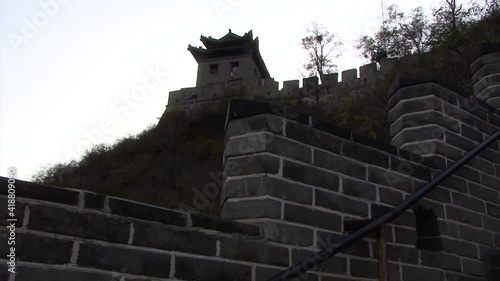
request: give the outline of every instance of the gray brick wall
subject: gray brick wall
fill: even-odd
[[[343,225],[350,220],[375,218],[399,203],[484,140],[490,134],[500,128],[498,113],[474,98],[470,99],[434,83],[424,82],[394,87],[390,102],[389,116],[394,146],[387,145],[308,117],[299,117],[295,121],[277,113],[238,118],[229,121],[226,133],[226,148],[224,164],[239,168],[238,173],[226,174],[222,200],[224,217],[264,227],[264,238],[292,249],[292,261],[300,253],[317,251],[347,235]],[[500,151],[498,142],[446,181],[416,206],[387,226],[390,280],[486,280],[488,275],[486,256],[499,247],[500,199]],[[319,267],[312,270],[323,280],[342,276],[347,279],[366,278],[375,280],[377,276],[377,255],[375,239],[371,235],[337,256],[340,261],[331,267],[332,273]],[[345,274],[342,268],[345,259]],[[248,128],[243,131],[234,128]]]

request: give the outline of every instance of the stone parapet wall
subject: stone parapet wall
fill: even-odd
[[[222,216],[263,227],[265,239],[312,253],[348,235],[345,228],[350,221],[378,217],[398,204],[447,167],[439,159],[413,153],[405,149],[379,142],[306,116],[289,117],[274,109],[256,110],[259,115],[251,116],[251,108],[259,108],[255,103],[243,102],[238,106],[233,105],[226,131],[225,170],[226,174],[222,197]],[[445,182],[418,204],[393,223],[387,225],[390,280],[484,280],[488,276],[486,254],[497,251],[500,245],[500,161],[498,141],[493,147]],[[377,280],[377,253],[374,237],[367,237],[336,257],[337,261],[330,272],[346,278]],[[480,133],[482,140],[495,127],[487,122],[478,122],[488,130]],[[461,150],[460,157],[472,147],[454,142]],[[329,276],[320,266],[314,269],[315,274]],[[482,108],[487,116],[497,116],[486,108]],[[415,103],[407,108],[421,108],[417,98]],[[473,172],[473,180],[466,176]],[[446,112],[452,115],[456,108]],[[440,120],[430,116],[430,120]]]
[[[258,227],[207,215],[166,209],[84,191],[42,185],[16,180],[16,237],[15,253],[16,257],[16,275],[8,275],[6,257],[10,250],[5,242],[10,233],[6,227],[7,208],[0,209],[0,279],[12,281],[37,280],[45,281],[90,280],[117,281],[160,280],[264,280],[277,271],[290,265],[291,248],[265,241]],[[0,177],[0,204],[7,207],[7,178]]]
[[[474,91],[476,96],[496,109],[500,109],[500,44],[486,44],[480,47],[478,59],[471,65],[472,81],[474,84]]]

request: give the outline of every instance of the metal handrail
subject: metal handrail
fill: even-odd
[[[267,281],[282,281],[291,279],[305,273],[311,269],[311,262],[314,262],[316,266],[329,259],[342,250],[354,243],[360,240],[387,223],[397,218],[441,183],[463,166],[493,143],[500,138],[500,131],[498,131],[480,144],[443,172],[428,183],[390,211],[369,223],[338,242],[293,265]]]

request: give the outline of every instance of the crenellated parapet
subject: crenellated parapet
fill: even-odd
[[[279,89],[279,83],[272,78],[264,78],[259,75],[253,76],[245,72],[255,69],[240,68],[237,72],[232,72],[230,76],[217,82],[205,84],[190,88],[183,88],[177,91],[170,92],[168,108],[215,101],[226,101],[235,97],[243,97],[251,99],[265,99],[270,100],[312,98],[310,99],[325,98],[349,94],[356,95],[374,89],[382,80],[393,79],[397,73],[412,71],[420,68],[425,69],[430,67],[429,61],[435,64],[446,63],[446,59],[441,53],[429,53],[422,55],[413,55],[400,58],[391,58],[383,59],[378,63],[372,63],[364,65],[358,68],[348,69],[338,73],[324,74],[322,81],[317,77],[309,77],[298,80],[285,80]],[[499,62],[492,58],[498,58],[498,54],[486,54],[478,59],[472,71],[478,71],[472,79],[484,78],[480,75],[488,75],[487,79],[483,79],[475,88],[479,89],[481,85],[489,85],[484,93],[478,94],[478,98],[485,96],[496,98],[495,94],[491,95],[491,88],[489,82],[496,83],[498,74],[492,75],[491,71],[497,71]],[[490,102],[499,102],[500,96]],[[240,66],[245,66],[244,62]]]

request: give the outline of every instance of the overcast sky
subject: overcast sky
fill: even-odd
[[[164,111],[168,98],[168,92],[182,88],[195,86],[197,63],[187,50],[188,44],[200,46],[199,35],[222,37],[231,29],[234,33],[242,35],[250,30],[260,39],[261,54],[272,76],[278,81],[298,79],[306,56],[300,45],[300,39],[306,35],[305,28],[315,19],[341,38],[344,45],[341,58],[336,61],[340,71],[361,66],[366,62],[353,47],[357,38],[364,34],[373,34],[380,24],[381,4],[379,0],[311,0],[307,1],[217,0],[178,1],[164,0],[0,0],[0,175],[7,175],[8,166],[16,166],[19,179],[29,179],[32,174],[45,165],[77,159],[92,142],[112,143],[118,139],[141,131],[150,125],[155,124]],[[410,11],[416,4],[429,8],[438,4],[440,0],[402,1],[386,0],[385,6],[398,2],[403,11]]]

